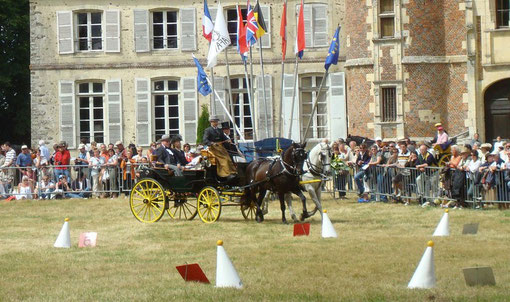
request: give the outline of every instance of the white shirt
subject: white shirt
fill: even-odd
[[[494,145],[493,151],[490,153],[495,154],[501,151],[498,150],[500,149],[498,148],[503,146],[503,141],[498,141],[500,142],[495,142]]]
[[[471,173],[476,173],[474,172],[478,171],[478,170],[482,163],[480,159],[479,159],[475,161],[471,160],[467,165],[468,168]]]
[[[5,162],[3,166],[4,167],[14,166],[14,165],[16,161],[16,154],[15,150],[11,148],[10,150],[6,152],[5,158]]]
[[[100,166],[104,164],[104,158],[102,157],[97,158],[95,157],[91,157],[89,161],[89,165],[92,167],[91,171],[91,175],[93,176],[98,174],[101,167]]]

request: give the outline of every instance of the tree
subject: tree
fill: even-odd
[[[207,105],[202,105],[201,115],[200,116],[198,121],[197,130],[197,144],[201,144],[203,140],[203,136],[205,129],[209,127],[209,113]]]
[[[1,54],[0,59],[0,115],[2,118],[2,131],[0,131],[0,141],[2,142],[7,140],[19,144],[23,143],[30,144],[30,73],[29,69],[30,59],[30,41],[29,0],[0,0],[0,49]]]

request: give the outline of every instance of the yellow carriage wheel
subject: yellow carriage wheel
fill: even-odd
[[[169,206],[167,210],[168,214],[174,219],[183,219],[190,220],[194,219],[197,214],[197,204],[195,196],[189,196],[177,197],[174,195],[172,200],[169,200]]]
[[[149,179],[144,179],[137,182],[131,191],[130,198],[130,207],[133,214],[138,221],[146,223],[153,223],[159,221],[164,214],[166,203],[165,193],[160,183],[153,179],[147,178]]]
[[[246,204],[244,203],[241,204],[241,212],[243,216],[246,220],[254,220],[256,217],[257,206],[255,202],[251,201],[248,201],[250,202]]]
[[[215,188],[211,187],[204,187],[200,192],[198,196],[197,203],[198,212],[199,216],[203,222],[207,223],[211,223],[217,221],[221,214],[221,201],[220,196],[218,192]]]
[[[441,167],[446,166],[446,165],[450,160],[451,156],[450,154],[446,154],[441,156],[438,162],[438,166]]]

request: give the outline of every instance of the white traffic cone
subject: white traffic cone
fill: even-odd
[[[325,210],[323,211],[322,220],[322,237],[325,238],[337,238],[338,236],[327,214],[327,210]]]
[[[69,222],[69,218],[65,218],[65,221],[61,230],[54,244],[54,247],[61,248],[69,248],[71,247],[71,243],[69,225],[68,220]]]
[[[432,240],[427,243],[428,246],[425,251],[408,285],[408,288],[418,288],[427,289],[435,287],[436,282],[434,260],[433,246],[434,244]]]
[[[237,272],[227,254],[223,246],[223,241],[218,239],[217,244],[217,258],[216,281],[216,287],[234,287],[239,289],[243,287],[243,285]]]
[[[450,235],[449,228],[449,218],[448,209],[446,209],[445,212],[442,217],[433,234],[433,236],[448,236]]]

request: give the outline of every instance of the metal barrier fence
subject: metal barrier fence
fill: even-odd
[[[349,193],[357,193],[361,197],[367,197],[368,201],[386,201],[391,200],[405,202],[416,201],[421,204],[427,203],[445,206],[465,205],[469,204],[473,207],[481,207],[485,204],[500,204],[507,208],[510,203],[510,170],[492,170],[478,171],[474,173],[455,169],[445,169],[438,167],[429,167],[422,169],[379,166],[374,166],[365,170],[356,168],[335,172],[332,180],[334,188],[334,196],[342,197]]]
[[[75,198],[108,197],[107,196],[115,197],[123,193],[128,195],[131,189],[137,181],[139,167],[145,164],[129,163],[123,168],[107,164],[95,166],[81,165],[42,166],[38,168],[32,167],[21,168],[15,167],[8,167],[0,168],[0,199],[10,198],[23,199],[42,199]]]

